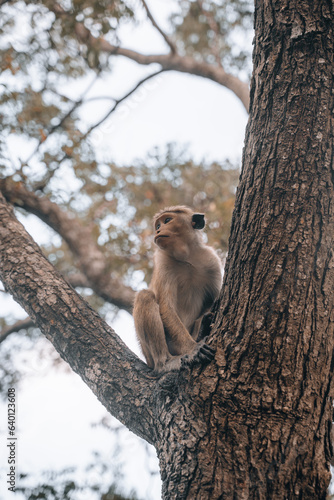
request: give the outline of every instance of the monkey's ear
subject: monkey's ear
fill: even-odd
[[[205,223],[204,214],[199,213],[195,213],[192,217],[192,225],[194,229],[203,229],[205,225]]]

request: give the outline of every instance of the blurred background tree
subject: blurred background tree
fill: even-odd
[[[148,284],[152,270],[152,239],[151,218],[161,207],[185,203],[207,214],[207,240],[220,252],[222,259],[226,253],[235,192],[239,174],[239,164],[234,159],[220,158],[216,161],[193,159],[185,146],[173,143],[151,149],[145,156],[126,164],[115,161],[107,145],[113,131],[112,118],[130,98],[136,99],[147,85],[171,70],[209,80],[227,89],[248,109],[248,81],[251,69],[250,54],[251,48],[253,5],[249,0],[239,0],[152,2],[75,0],[54,2],[46,1],[31,2],[1,0],[0,5],[0,117],[2,125],[0,140],[0,189],[15,207],[22,223],[29,223],[32,214],[49,227],[47,241],[42,243],[43,251],[58,269],[109,322],[120,309],[131,312],[134,291]],[[0,391],[5,396],[8,387],[17,386],[25,371],[18,359],[28,359],[33,348],[39,359],[46,358],[55,366],[63,365],[46,341],[38,342],[39,332],[30,321],[7,308],[6,295],[2,289],[0,315]],[[45,489],[22,487],[28,498],[68,498],[77,498],[74,493],[83,487],[66,478],[66,482],[57,480],[57,488],[49,482]],[[149,34],[148,50],[138,51],[128,45],[129,33],[138,38],[138,47],[144,32]],[[157,112],[157,125],[163,132],[164,117]],[[107,142],[96,141],[99,136],[107,137]],[[222,116],[221,120],[229,120],[229,116]],[[203,129],[203,144],[207,140]],[[131,149],[131,136],[127,145]]]

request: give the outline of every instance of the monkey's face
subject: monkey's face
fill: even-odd
[[[202,229],[205,223],[203,214],[193,214],[189,209],[189,212],[165,212],[155,220],[155,232],[154,241],[158,247],[177,259],[184,260],[189,254],[190,249],[193,245],[195,241],[199,241],[200,237],[196,229]]]
[[[175,220],[175,214],[169,213],[165,213],[155,221],[155,232],[154,241],[160,249],[164,249],[168,248],[177,237],[181,234],[182,226],[178,221],[176,216]]]

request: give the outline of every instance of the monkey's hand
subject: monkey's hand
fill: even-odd
[[[207,344],[205,342],[206,338],[200,343],[200,347],[197,354],[200,361],[204,363],[209,362],[214,358],[215,353],[215,349]]]
[[[181,362],[181,367],[193,366],[195,363],[199,362],[203,364],[208,364],[214,357],[215,353],[215,349],[207,344],[206,343],[207,338],[205,338],[199,342],[192,352],[182,357]]]
[[[213,320],[214,316],[213,312],[210,311],[203,316],[199,333],[197,338],[197,342],[201,342],[200,341],[205,339],[209,334],[211,330],[211,323]]]

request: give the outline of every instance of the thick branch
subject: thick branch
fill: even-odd
[[[172,70],[191,74],[209,79],[229,89],[240,99],[247,111],[249,108],[249,88],[247,84],[236,77],[228,73],[220,66],[216,66],[202,61],[198,61],[191,57],[187,56],[181,56],[176,53],[163,54],[145,55],[133,50],[115,46],[104,39],[92,36],[88,29],[83,24],[77,23],[75,29],[77,36],[80,41],[97,49],[114,55],[123,56],[142,65],[159,64],[166,71]]]
[[[131,430],[151,443],[154,439],[151,395],[155,380],[147,366],[132,353],[115,333],[81,297],[69,286],[43,255],[35,243],[15,217],[11,208],[0,193],[0,277],[6,289],[27,312],[34,322],[52,343],[60,354],[83,379],[111,414],[117,418]]]
[[[29,192],[22,183],[15,182],[9,179],[0,179],[0,190],[8,201],[13,204],[21,207],[37,216],[58,233],[66,242],[77,259],[77,264],[88,280],[91,287],[98,295],[120,308],[131,311],[134,297],[134,291],[129,287],[123,285],[119,279],[113,278],[108,271],[108,263],[103,254],[92,238],[90,228],[86,227],[78,220],[60,209],[57,205],[45,197],[38,197],[35,193]]]
[[[5,326],[0,332],[0,343],[4,341],[10,334],[19,332],[19,331],[28,329],[35,326],[33,322],[30,317],[18,321],[11,325]],[[73,274],[66,278],[67,282],[71,284],[74,288],[78,287],[85,288],[91,288],[86,278],[83,274],[77,273]]]

